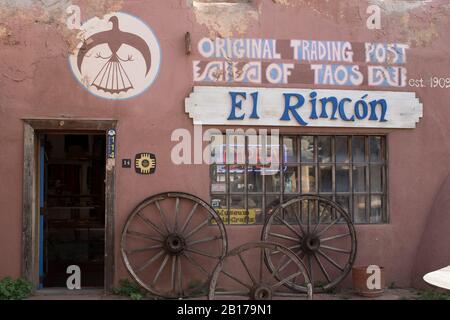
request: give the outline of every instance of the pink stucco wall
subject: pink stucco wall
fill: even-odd
[[[158,163],[156,174],[149,176],[138,176],[132,171],[116,167],[116,247],[119,247],[120,233],[127,215],[143,198],[158,192],[175,190],[189,192],[205,199],[209,198],[209,169],[207,165],[174,166],[170,158],[170,151],[174,144],[170,139],[172,131],[178,128],[193,130],[192,120],[184,113],[184,99],[192,90],[192,57],[185,54],[184,34],[189,31],[195,40],[210,35],[212,30],[200,22],[193,9],[184,1],[126,1],[119,9],[139,17],[152,27],[160,41],[163,57],[159,76],[153,85],[143,94],[130,100],[118,101],[100,99],[90,94],[76,82],[68,65],[68,50],[64,30],[49,23],[41,23],[30,8],[19,8],[19,14],[0,21],[0,27],[6,27],[10,36],[0,35],[0,277],[8,275],[20,276],[21,252],[21,230],[23,150],[23,118],[33,117],[118,119],[117,159],[130,158],[138,152],[149,151],[157,155]],[[399,286],[410,286],[426,268],[419,267],[436,258],[450,264],[450,243],[444,234],[450,230],[449,221],[442,218],[450,213],[442,201],[442,215],[431,215],[437,194],[450,170],[450,89],[405,88],[416,92],[424,106],[424,116],[415,129],[376,130],[289,128],[281,132],[312,133],[388,133],[389,157],[389,207],[390,223],[381,225],[360,225],[356,227],[359,247],[356,264],[377,264],[386,267],[388,285],[392,282]],[[384,30],[378,31],[367,30],[365,22],[367,4],[363,1],[335,1],[331,4],[306,5],[301,1],[292,1],[294,5],[284,5],[264,0],[255,2],[259,13],[258,19],[249,19],[236,36],[288,39],[347,40],[358,42],[373,41],[410,43],[411,48],[408,52],[408,77],[450,76],[450,52],[448,33],[450,26],[450,8],[439,6],[386,13]],[[228,228],[230,247],[259,238],[259,227],[232,227]],[[430,229],[425,229],[432,219],[438,219],[433,222],[441,227],[433,240],[426,240],[431,247],[435,241],[441,241],[440,249],[417,260],[418,250]],[[117,251],[116,281],[126,276],[126,270]],[[425,10],[431,10],[439,20],[431,21]]]

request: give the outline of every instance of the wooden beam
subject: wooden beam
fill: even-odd
[[[37,278],[35,274],[35,249],[34,245],[36,242],[34,227],[36,222],[35,201],[35,174],[36,170],[35,155],[35,135],[34,130],[31,125],[25,123],[24,128],[24,154],[23,181],[23,197],[22,220],[22,257],[23,257],[21,269],[22,277],[36,285],[37,285]]]

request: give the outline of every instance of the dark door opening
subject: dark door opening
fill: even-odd
[[[81,287],[104,287],[105,223],[105,145],[106,141],[104,133],[94,134],[56,134],[48,133],[39,135],[40,143],[40,207],[41,213],[40,270],[40,287],[66,287],[66,281],[71,274],[67,274],[67,268],[72,265],[79,266],[81,273]]]

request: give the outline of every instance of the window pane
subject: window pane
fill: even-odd
[[[301,139],[301,161],[304,162],[313,162],[314,160],[314,137],[312,136],[303,136]]]
[[[211,192],[216,193],[225,193],[226,191],[226,166],[213,166],[215,165],[211,166]]]
[[[319,136],[318,139],[318,161],[323,163],[327,163],[332,162],[331,145],[331,137],[329,136]]]
[[[297,175],[297,167],[288,167],[286,171],[284,173],[284,192],[287,193],[297,193],[298,188],[297,185],[297,180],[298,182]]]
[[[372,195],[371,198],[371,205],[370,222],[373,223],[381,223],[382,221],[382,207],[383,209],[382,202],[382,197],[380,196],[376,196]]]
[[[261,167],[255,166],[249,166],[247,170],[248,175],[247,176],[247,183],[248,191],[251,192],[262,192],[263,190],[262,186],[263,182],[261,173],[262,169]]]
[[[343,163],[348,163],[349,161],[348,139],[348,137],[346,136],[336,136],[335,141],[336,147],[336,162]]]
[[[245,200],[243,195],[230,195],[230,208],[237,209],[245,209]]]
[[[284,137],[283,140],[283,145],[284,151],[283,155],[284,155],[285,162],[290,163],[294,163],[298,162],[297,151],[297,139],[292,137]]]
[[[370,152],[370,161],[373,162],[378,162],[383,160],[382,154],[381,137],[376,136],[372,136],[369,138]]]
[[[371,166],[370,169],[370,178],[371,192],[383,192],[382,183],[382,166]]]
[[[355,192],[365,192],[366,190],[366,167],[364,166],[354,166],[353,169],[353,188]]]
[[[322,192],[332,192],[332,166],[320,166],[319,171],[319,191]]]
[[[266,192],[280,192],[281,188],[280,170],[275,171],[274,170],[268,171],[270,170],[265,170],[265,174]]]
[[[283,214],[283,219],[290,224],[294,225],[299,223],[296,221],[299,220],[301,221],[301,211],[299,203],[294,203],[284,209]],[[288,202],[288,199],[285,199],[284,202]]]
[[[316,191],[315,188],[315,180],[316,182],[315,175],[315,167],[313,166],[302,166],[301,173],[301,178],[302,192],[305,193],[312,193]]]
[[[366,196],[355,196],[354,199],[354,209],[353,207],[354,213],[354,221],[357,223],[365,223],[367,222],[366,215]]]
[[[352,150],[353,162],[365,162],[365,137],[363,136],[356,136],[352,138]]]
[[[231,195],[230,198],[229,220],[229,224],[246,224],[248,215],[246,210],[245,207],[245,197],[241,195]]]
[[[319,210],[318,206],[318,202],[313,200],[306,200],[301,202],[301,207],[296,210],[301,210],[301,219],[300,219],[304,224],[308,223],[308,215],[312,224],[317,223],[318,219]]]
[[[211,195],[211,205],[222,219],[224,223],[228,223],[228,214],[226,196],[224,195]]]
[[[339,205],[343,207],[347,213],[350,213],[349,208],[350,201],[350,197],[348,196],[343,196],[340,195],[336,196],[336,201]]]
[[[262,209],[262,196],[249,195],[248,200],[248,222],[245,222],[249,224],[261,223],[263,222]]]
[[[339,165],[337,166],[336,167],[336,192],[349,192],[350,190],[350,186],[349,175],[350,169],[348,165]]]
[[[320,216],[319,216],[321,223],[330,223],[334,218],[335,220],[335,210],[326,203],[324,202],[319,202],[319,212]],[[325,196],[321,196],[331,201],[333,201],[333,197],[332,195],[329,195]]]
[[[229,167],[230,173],[229,175],[230,179],[230,191],[233,192],[245,192],[244,176],[245,168],[244,166],[231,166]]]
[[[266,197],[266,202],[265,206],[266,210],[265,211],[266,215],[268,214],[272,214],[275,209],[280,205],[280,196],[278,195],[269,195],[267,196]]]

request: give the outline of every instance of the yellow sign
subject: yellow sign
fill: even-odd
[[[229,212],[229,216],[228,213],[228,209],[216,209],[216,211],[219,215],[225,224],[232,224],[236,225],[243,224],[255,224],[256,220],[256,209],[249,209],[248,211],[244,209],[230,209]],[[228,218],[230,218],[230,221],[228,221]]]

